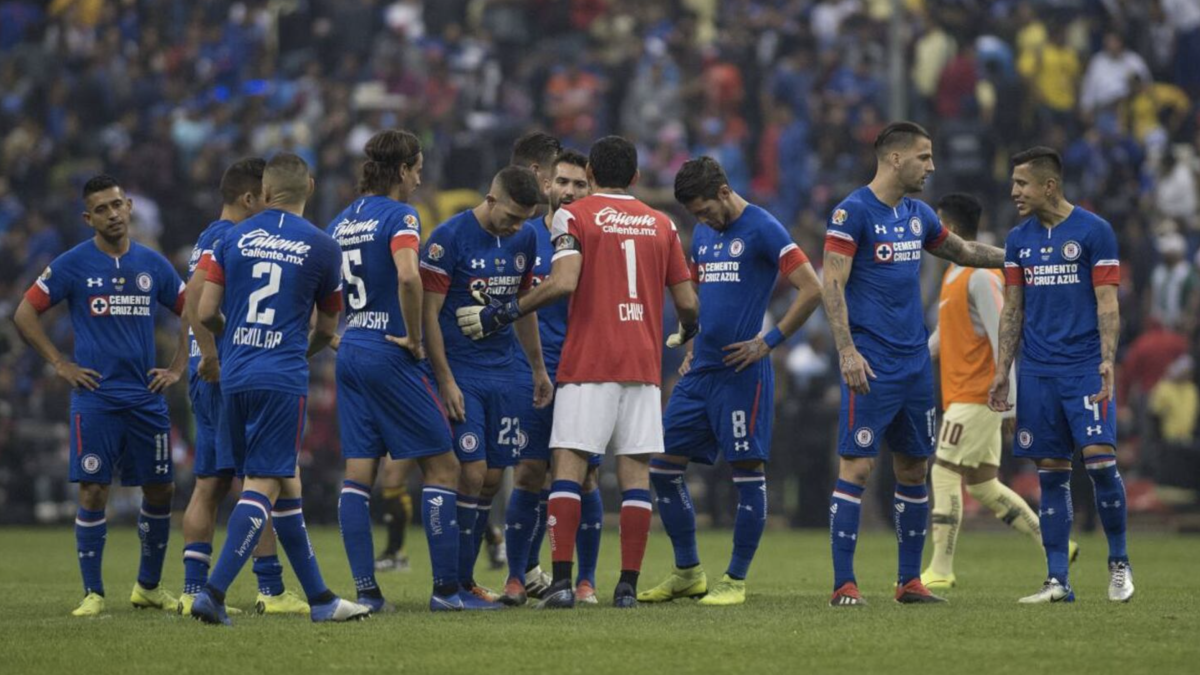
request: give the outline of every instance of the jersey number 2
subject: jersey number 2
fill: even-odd
[[[279,292],[281,283],[282,270],[279,264],[264,261],[256,263],[251,270],[253,278],[258,279],[267,276],[268,280],[266,285],[251,293],[248,298],[248,307],[246,322],[267,325],[272,325],[275,317],[275,310],[271,308],[259,309],[261,303]]]

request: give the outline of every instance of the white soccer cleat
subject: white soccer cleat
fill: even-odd
[[[1127,560],[1109,563],[1110,580],[1108,591],[1108,597],[1110,601],[1119,602],[1128,602],[1134,594],[1135,590],[1132,577],[1132,570]]]
[[[1074,602],[1075,598],[1073,591],[1069,585],[1064,585],[1054,578],[1050,578],[1045,581],[1042,588],[1037,593],[1019,599],[1019,603],[1024,604],[1043,604],[1063,602]]]
[[[366,619],[370,613],[370,608],[366,606],[340,598],[336,598],[331,602],[318,605],[312,605],[310,618],[314,622],[343,622],[358,619]]]

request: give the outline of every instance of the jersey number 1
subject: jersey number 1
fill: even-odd
[[[637,299],[637,264],[635,240],[630,239],[621,241],[620,245],[624,252],[628,287],[629,299]]]
[[[279,264],[264,261],[256,263],[252,269],[252,277],[258,279],[267,276],[268,280],[266,285],[251,293],[248,298],[248,307],[246,322],[267,325],[272,325],[275,317],[275,310],[271,308],[259,309],[261,303],[279,292],[281,283],[282,270]]]

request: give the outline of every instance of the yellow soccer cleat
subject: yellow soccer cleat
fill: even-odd
[[[672,573],[660,584],[650,589],[640,592],[637,597],[637,601],[651,603],[666,602],[679,598],[693,598],[705,595],[708,589],[706,575],[700,566],[687,569],[674,568]]]
[[[193,594],[185,593],[180,596],[177,611],[182,616],[191,616],[191,608],[196,596]],[[226,614],[230,616],[244,614],[242,609],[226,605]]]
[[[727,606],[744,604],[746,598],[745,581],[731,578],[727,573],[706,595],[699,600],[698,604],[706,606]]]
[[[135,583],[130,600],[133,606],[138,609],[158,609],[173,612],[178,612],[179,601],[160,585],[154,589],[146,589],[139,583]]]
[[[1070,566],[1073,565],[1076,561],[1079,555],[1080,546],[1075,540],[1069,540],[1068,557]]]
[[[258,594],[255,607],[258,614],[276,615],[291,614],[309,616],[310,608],[307,602],[290,590],[285,590],[282,594],[275,596],[270,596],[260,593]]]
[[[930,569],[927,570],[921,574],[921,581],[929,590],[947,590],[956,586],[956,576],[952,573],[948,575],[943,575],[935,573]]]
[[[93,617],[98,616],[104,612],[105,606],[105,597],[93,592],[87,594],[76,609],[71,612],[72,616],[77,617]]]

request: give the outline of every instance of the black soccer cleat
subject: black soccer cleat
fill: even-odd
[[[636,608],[638,605],[636,590],[632,585],[627,582],[622,582],[617,585],[614,591],[613,600],[613,607],[624,609]]]

